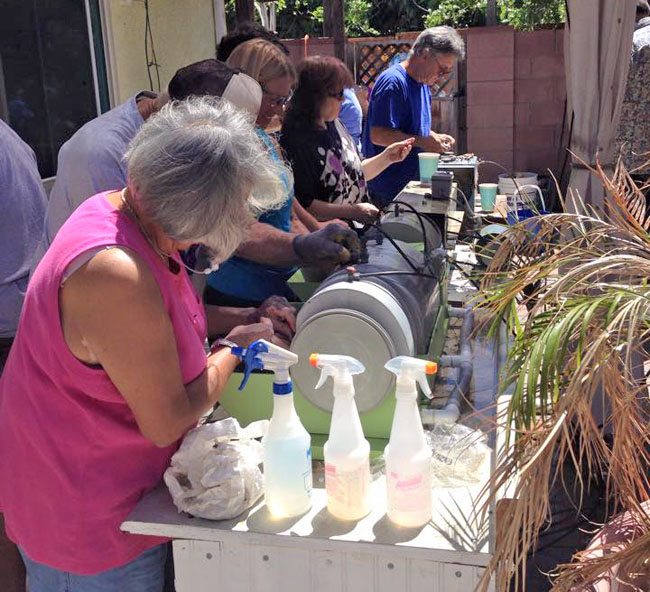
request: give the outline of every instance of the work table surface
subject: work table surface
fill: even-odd
[[[374,553],[390,555],[394,545],[409,547],[409,555],[425,559],[452,560],[457,564],[486,565],[490,557],[489,523],[492,516],[488,516],[481,522],[474,513],[480,505],[480,494],[488,474],[478,483],[469,487],[453,488],[433,488],[433,519],[422,528],[404,528],[393,525],[385,514],[385,480],[383,475],[377,477],[371,484],[372,509],[369,515],[356,522],[340,521],[329,514],[326,505],[326,496],[322,481],[322,471],[317,462],[314,473],[313,508],[300,518],[276,519],[269,513],[262,499],[252,508],[233,520],[215,521],[196,518],[177,511],[165,486],[161,485],[146,496],[122,525],[123,530],[137,534],[165,536],[172,538],[208,541],[235,541],[240,537],[253,537],[259,544],[296,545],[296,537],[300,537],[299,545],[304,548],[323,549],[333,546],[351,545],[350,550],[361,551],[363,546]],[[488,458],[484,466],[487,472],[490,463]]]

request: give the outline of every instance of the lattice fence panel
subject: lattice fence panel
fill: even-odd
[[[411,44],[403,42],[395,42],[386,44],[377,44],[359,45],[358,54],[357,82],[365,86],[372,84],[383,70],[388,66],[396,55],[410,51]]]

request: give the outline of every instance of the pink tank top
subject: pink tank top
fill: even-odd
[[[156,280],[173,326],[183,380],[187,384],[199,376],[207,366],[203,344],[208,329],[204,311],[184,270],[177,274],[171,273],[128,215],[115,209],[105,198],[108,192],[93,197],[80,206],[60,230],[29,284],[16,338],[0,382],[0,509],[5,515],[7,534],[34,560],[60,570],[91,575],[127,563],[147,549],[166,540],[120,532],[120,525],[141,498],[158,484],[178,444],[159,449],[141,434],[129,406],[103,369],[90,367],[73,356],[64,340],[58,308],[59,287],[66,268],[79,254],[108,245],[121,245],[132,249],[145,260]]]

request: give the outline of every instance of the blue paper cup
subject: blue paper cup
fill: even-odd
[[[481,210],[490,212],[493,211],[495,207],[496,198],[498,185],[493,183],[483,183],[479,185],[479,191],[481,199]]]
[[[420,180],[421,184],[427,185],[431,185],[431,178],[438,169],[439,157],[438,153],[421,152],[418,154],[419,164]]]

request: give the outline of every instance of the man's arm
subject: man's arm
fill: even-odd
[[[455,139],[445,134],[441,134],[431,131],[429,137],[421,136],[415,136],[414,146],[428,152],[442,152],[451,150],[455,144]],[[386,127],[378,127],[372,126],[370,133],[371,142],[376,145],[387,146],[393,143],[404,141],[414,136],[412,134],[408,134],[397,129]]]
[[[299,234],[291,232],[285,232],[268,224],[256,221],[249,229],[248,238],[236,251],[237,256],[259,263],[285,267],[290,267],[300,264],[300,259],[293,249],[293,240]]]
[[[344,226],[330,223],[317,231],[305,234],[297,234],[284,232],[265,223],[257,222],[250,227],[248,240],[236,251],[238,256],[255,262],[283,267],[290,267],[300,265],[356,262],[358,260],[360,245],[358,237],[355,232]]]

